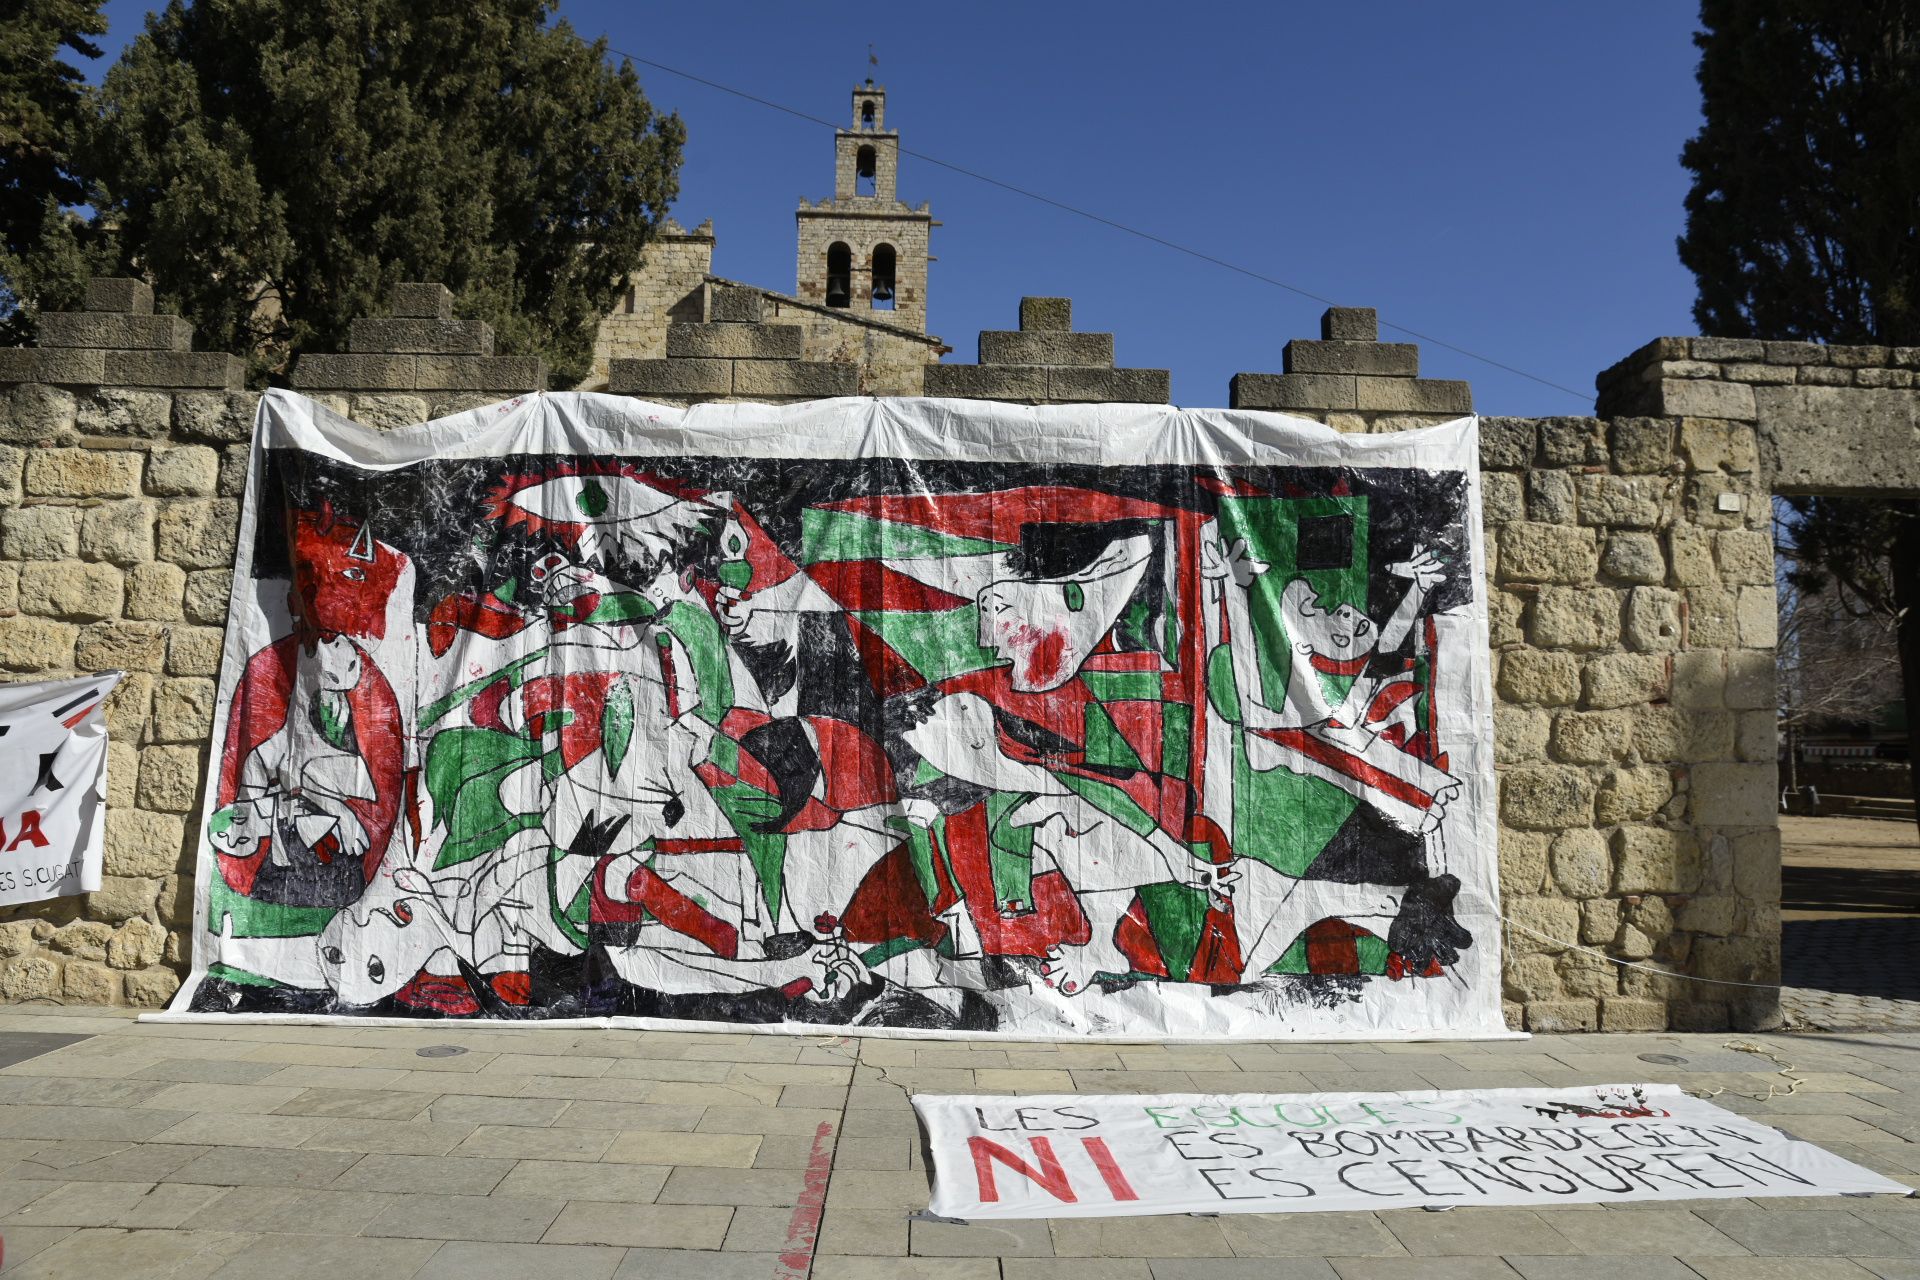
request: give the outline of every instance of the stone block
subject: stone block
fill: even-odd
[[[1500,533],[1499,577],[1502,582],[1520,581],[1573,584],[1591,581],[1596,573],[1598,556],[1596,536],[1593,529],[1534,522],[1518,522],[1507,525]]]
[[[1613,466],[1619,473],[1648,474],[1669,470],[1673,462],[1673,425],[1666,420],[1655,418],[1623,418],[1612,421],[1610,428],[1610,440]]]
[[[189,446],[155,451],[149,460],[146,484],[148,492],[160,496],[176,497],[181,496],[198,497],[211,495],[218,478],[220,456],[212,448],[202,445]]]
[[[1854,373],[1853,384],[1859,387],[1874,389],[1908,389],[1914,386],[1914,376],[1912,372],[1902,369],[1860,369]]]
[[[190,676],[214,676],[218,674],[225,632],[219,627],[192,627],[176,626],[170,630],[166,668],[168,674]]]
[[[108,745],[106,798],[110,809],[133,806],[136,802],[136,787],[140,766],[140,753],[137,747],[127,742],[110,741]]]
[[[1658,538],[1650,533],[1622,532],[1608,537],[1601,559],[1602,573],[1626,583],[1653,584],[1665,582],[1667,575],[1666,559]]]
[[[46,619],[16,616],[0,618],[0,668],[14,672],[37,673],[59,672],[72,667],[77,633],[75,625]]]
[[[1778,603],[1775,589],[1770,586],[1750,586],[1741,588],[1736,607],[1740,645],[1770,649],[1776,646],[1778,639]]]
[[[1776,663],[1772,651],[1730,651],[1726,656],[1725,705],[1732,710],[1773,709],[1775,705]]]
[[[1622,905],[1619,899],[1593,898],[1582,903],[1579,941],[1589,945],[1602,945],[1610,943],[1618,933],[1621,923]]]
[[[173,397],[173,425],[177,436],[222,444],[245,443],[251,439],[253,422],[258,404],[258,395],[250,392],[232,393],[183,392]]]
[[[1596,794],[1595,821],[1604,825],[1651,819],[1672,797],[1672,779],[1667,769],[1659,766],[1639,766],[1632,768],[1611,770],[1603,779]]]
[[[1714,896],[1689,898],[1676,913],[1676,927],[1690,932],[1723,937],[1734,930],[1737,902],[1733,898]]]
[[[58,963],[45,955],[28,955],[12,960],[0,974],[0,997],[9,1002],[22,1002],[55,998],[59,995],[61,971]]]
[[[1521,477],[1512,473],[1486,472],[1481,477],[1482,517],[1487,525],[1500,525],[1527,518],[1524,484]]]
[[[1538,1033],[1593,1031],[1598,1028],[1598,1001],[1589,998],[1528,1002],[1525,1012],[1527,1031]]]
[[[1377,309],[1354,307],[1332,307],[1323,312],[1321,319],[1321,335],[1324,340],[1334,341],[1374,342],[1378,340]]]
[[[1740,713],[1737,718],[1736,745],[1739,759],[1756,762],[1777,760],[1778,755],[1778,729],[1776,713],[1771,710],[1756,710]]]
[[[1629,713],[1620,711],[1567,711],[1554,717],[1551,745],[1553,759],[1570,764],[1611,764],[1625,757],[1631,745],[1631,724]]]
[[[1698,887],[1700,871],[1697,845],[1689,835],[1651,826],[1628,825],[1618,829],[1614,836],[1615,891],[1622,894],[1651,893],[1691,893]]]
[[[1611,855],[1606,838],[1592,827],[1564,831],[1552,839],[1550,865],[1553,882],[1563,894],[1576,899],[1595,898],[1606,893],[1612,878]]]
[[[173,746],[151,745],[140,752],[137,798],[139,808],[159,814],[185,814],[193,811],[198,802],[201,783],[201,749],[196,746]]]
[[[1775,580],[1775,561],[1771,539],[1767,533],[1745,530],[1721,530],[1715,536],[1715,556],[1723,579],[1730,585],[1772,585]]]
[[[1526,601],[1520,594],[1496,589],[1489,594],[1489,637],[1491,646],[1498,648],[1524,643],[1525,613]]]
[[[166,504],[157,522],[159,557],[188,569],[208,569],[229,567],[233,562],[239,512],[239,503],[231,499],[212,499],[197,501],[182,501]]]
[[[733,392],[733,364],[728,360],[640,359],[620,359],[610,361],[608,386],[611,394],[660,395],[683,397],[727,396]]]
[[[1535,763],[1544,758],[1547,750],[1551,721],[1545,710],[1502,703],[1493,708],[1495,764],[1524,764]]]
[[[1502,894],[1509,899],[1541,893],[1546,881],[1551,837],[1549,833],[1501,828],[1498,837],[1499,882]]]
[[[108,876],[159,877],[174,871],[181,860],[184,829],[183,820],[176,814],[133,809],[107,813],[102,869]]]
[[[760,290],[749,287],[715,285],[709,295],[709,320],[714,323],[758,324],[763,322],[765,296]]]
[[[1339,375],[1238,373],[1230,381],[1230,407],[1238,409],[1295,410],[1352,410],[1358,408],[1354,377]]]
[[[118,617],[122,608],[123,586],[121,571],[110,565],[71,561],[51,562],[35,561],[21,565],[17,604],[24,613],[78,620],[96,620]]]
[[[1687,587],[1719,583],[1719,572],[1713,556],[1713,533],[1690,525],[1676,525],[1667,531],[1666,538],[1670,561],[1670,580],[1672,585]]]
[[[523,392],[542,390],[548,382],[547,370],[543,361],[533,357],[509,356],[478,357],[474,356],[422,356],[411,357],[417,361],[416,389],[426,391],[478,391]]]
[[[803,355],[804,331],[800,326],[781,324],[697,324],[670,324],[667,329],[665,350],[669,359],[797,360]]]
[[[1505,994],[1521,1001],[1541,1001],[1557,999],[1566,994],[1561,985],[1558,968],[1553,957],[1549,955],[1515,956],[1505,967],[1503,982]]]
[[[240,390],[245,384],[245,362],[236,356],[223,353],[181,351],[108,351],[104,359],[107,382],[134,387],[150,387]]]
[[[232,583],[231,569],[210,569],[187,574],[183,608],[185,619],[193,623],[219,625],[225,623],[228,615]]]
[[[1318,373],[1413,378],[1418,376],[1418,346],[1411,344],[1329,340],[1317,341],[1296,339],[1288,342],[1283,350],[1283,368],[1286,373]]]
[[[1578,522],[1578,507],[1574,477],[1570,472],[1554,470],[1540,470],[1529,473],[1526,477],[1528,493],[1528,518],[1538,523],[1571,525]]]
[[[152,911],[159,887],[158,880],[103,875],[101,890],[85,895],[87,913],[94,918],[117,924],[145,915]]]
[[[106,381],[105,351],[65,348],[0,348],[0,383],[78,384],[93,385]]]
[[[1609,589],[1582,589],[1558,586],[1544,587],[1535,599],[1531,613],[1530,639],[1544,647],[1589,650],[1608,648],[1619,642],[1621,606],[1619,593]]]
[[[212,679],[197,677],[176,677],[163,680],[156,690],[152,722],[154,739],[159,742],[190,743],[205,739],[211,732],[215,700],[215,685]]]
[[[349,416],[355,421],[367,426],[384,429],[390,429],[425,423],[429,417],[429,402],[424,396],[394,393],[359,394],[351,398]]]
[[[413,355],[387,355],[306,353],[298,357],[291,372],[291,383],[295,388],[305,390],[393,390],[408,391],[420,389],[419,358]]]
[[[1601,474],[1581,474],[1576,479],[1580,521],[1584,524],[1629,528],[1655,528],[1670,522],[1674,506],[1672,487],[1660,477]]]
[[[1753,387],[1747,384],[1689,379],[1663,379],[1656,384],[1659,413],[1672,417],[1720,418],[1751,422],[1758,417]]]
[[[142,457],[140,453],[127,450],[37,449],[26,455],[24,467],[25,493],[33,497],[91,498],[133,496],[139,492]]]
[[[1807,364],[1820,365],[1827,364],[1829,348],[1816,343],[1784,341],[1768,341],[1763,344],[1766,362],[1776,364]]]
[[[1579,925],[1579,907],[1576,903],[1556,895],[1511,899],[1505,903],[1507,916],[1516,927],[1509,935],[1513,955],[1550,954],[1561,952],[1576,935]]]
[[[925,393],[931,397],[1040,401],[1048,400],[1048,370],[1041,367],[1026,367],[934,364],[925,368]]]
[[[144,672],[129,672],[117,685],[106,701],[104,714],[110,737],[121,742],[136,743],[144,740],[150,715],[154,677]]]
[[[0,440],[18,444],[34,444],[59,438],[74,430],[76,425],[76,399],[72,393],[53,387],[30,384],[16,387],[4,397],[4,404],[0,406]]]
[[[1693,648],[1730,648],[1739,645],[1737,606],[1739,597],[1734,593],[1716,585],[1689,589],[1686,593],[1688,604],[1687,646]]]
[[[818,398],[855,395],[859,390],[859,367],[853,364],[793,360],[789,361],[741,361],[734,364],[733,383],[735,396],[768,396]]]
[[[1608,1032],[1663,1031],[1667,1029],[1667,1003],[1663,1000],[1614,997],[1602,999],[1600,1029]]]
[[[454,298],[445,285],[437,282],[401,282],[392,286],[389,295],[389,311],[394,317],[443,321],[451,321]]]
[[[1584,671],[1584,705],[1592,710],[1639,706],[1665,697],[1668,684],[1667,661],[1661,656],[1638,653],[1620,653],[1596,656],[1589,661]]]
[[[1532,418],[1488,417],[1480,419],[1480,462],[1483,470],[1522,470],[1531,465],[1536,447],[1536,422]]]
[[[1506,825],[1522,830],[1557,830],[1591,824],[1595,790],[1593,782],[1583,770],[1558,766],[1540,765],[1510,770],[1501,775],[1501,814]]]
[[[104,966],[88,961],[70,961],[64,968],[62,991],[68,1004],[105,1006],[116,1003],[120,993],[120,975]]]
[[[1794,367],[1749,363],[1737,363],[1723,366],[1722,376],[1727,380],[1759,385],[1786,385],[1795,383],[1797,371]]]
[[[1800,366],[1794,369],[1796,382],[1803,385],[1820,386],[1838,386],[1843,387],[1853,385],[1854,371],[1820,366]]]
[[[170,969],[158,967],[125,973],[123,981],[125,999],[128,1005],[140,1008],[161,1008],[168,1003],[180,986],[180,977]]]
[[[1051,367],[1047,369],[1048,399],[1063,402],[1164,404],[1170,400],[1170,371],[1165,369],[1117,368],[1079,368]]]
[[[107,961],[112,968],[120,970],[139,969],[159,963],[164,951],[167,934],[159,925],[142,919],[127,921],[113,936],[107,947]]]
[[[1766,344],[1758,340],[1709,337],[1695,337],[1690,340],[1691,355],[1696,359],[1714,361],[1743,361],[1764,360],[1766,356]]]
[[[1837,367],[1856,369],[1883,367],[1891,363],[1892,353],[1888,347],[1873,345],[1827,345],[1816,346],[1816,350],[1824,353],[1827,363]]]
[[[135,278],[113,277],[92,277],[85,288],[83,307],[87,312],[104,312],[146,316],[152,315],[154,302],[152,289],[146,282]]]
[[[59,506],[16,507],[0,513],[0,555],[9,561],[69,559],[78,554],[80,517],[82,513],[78,508]]]
[[[1674,657],[1672,698],[1677,707],[1693,709],[1723,709],[1726,705],[1725,695],[1726,689],[1725,653],[1715,650],[1681,652]]]
[[[222,453],[220,460],[219,476],[216,482],[215,492],[217,496],[238,498],[244,496],[250,463],[246,446],[232,446]]]
[[[1034,331],[981,331],[978,342],[978,360],[981,365],[1034,365],[1091,368],[1111,368],[1114,363],[1114,339],[1112,333],[1079,333],[1049,330]]]
[[[1527,649],[1513,649],[1500,656],[1498,687],[1501,698],[1515,704],[1541,706],[1571,706],[1579,700],[1581,684],[1579,659],[1573,654]]]
[[[350,323],[349,348],[353,354],[427,354],[493,356],[494,352],[494,333],[485,322],[412,318],[357,318]]]
[[[101,922],[78,920],[63,925],[46,940],[46,945],[52,950],[84,960],[103,960],[106,954],[107,945],[114,931],[112,927]]]
[[[1642,652],[1669,652],[1679,648],[1684,635],[1682,598],[1679,593],[1663,587],[1639,586],[1628,591],[1623,637],[1629,648]]]
[[[84,435],[152,439],[166,435],[172,415],[172,398],[165,393],[104,387],[77,399],[73,426]]]
[[[1060,332],[1072,330],[1072,303],[1070,298],[1060,297],[1022,297],[1019,307],[1019,328],[1023,331],[1049,331]]]
[[[168,630],[161,624],[142,622],[99,622],[81,628],[75,646],[74,666],[83,671],[123,670],[127,671],[158,672],[163,668]]]
[[[1542,461],[1552,466],[1578,467],[1608,464],[1609,456],[1603,423],[1599,419],[1584,417],[1557,417],[1539,420],[1540,455]]]
[[[188,352],[191,346],[193,326],[182,317],[169,315],[91,312],[41,312],[37,319],[38,343],[43,348],[84,348],[123,351],[145,350],[171,352]]]
[[[87,509],[82,521],[79,543],[80,553],[87,557],[127,565],[154,559],[154,503],[143,499],[112,502]]]
[[[1466,381],[1449,380],[1389,378],[1357,376],[1354,380],[1357,409],[1399,412],[1467,414],[1473,412],[1470,386]]]

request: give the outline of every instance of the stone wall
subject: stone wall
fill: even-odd
[[[1567,945],[1711,979],[1765,984],[1778,977],[1778,863],[1772,718],[1774,617],[1767,497],[1782,482],[1870,490],[1882,482],[1831,458],[1879,459],[1859,426],[1912,428],[1916,393],[1873,374],[1910,372],[1909,353],[1869,349],[1759,350],[1664,338],[1602,376],[1602,418],[1484,419],[1482,456],[1501,800],[1501,882],[1511,920],[1504,982],[1510,1019],[1533,1029],[1757,1026],[1778,1016],[1769,991],[1680,981],[1616,964]],[[46,329],[62,345],[0,352],[0,671],[24,680],[121,667],[131,674],[108,708],[113,739],[106,884],[98,894],[0,911],[0,998],[159,1003],[184,968],[193,854],[185,829],[200,789],[254,395],[239,389],[239,361],[191,349],[179,321],[154,316],[143,288],[100,281],[85,312]],[[351,353],[304,357],[292,380],[343,412],[376,425],[422,421],[541,386],[544,370],[492,356],[483,330],[453,322],[439,286],[403,286],[390,316],[355,327]],[[697,323],[663,325],[661,356],[610,362],[615,389],[674,404],[715,399],[788,400],[861,390],[855,363],[810,358],[804,303],[790,316],[764,291],[706,282]],[[1418,378],[1417,352],[1373,341],[1370,315],[1332,312],[1318,341],[1290,344],[1282,374],[1241,374],[1232,385],[1236,404],[1273,401],[1346,430],[1390,430],[1445,419],[1472,408],[1466,384]],[[1034,402],[1166,399],[1166,371],[1114,368],[1112,335],[1074,333],[1066,299],[1025,299],[1019,330],[982,334],[979,365],[927,365],[926,391]],[[1804,388],[1867,397],[1859,414],[1786,395]],[[1880,459],[1891,488],[1920,491],[1897,459]]]

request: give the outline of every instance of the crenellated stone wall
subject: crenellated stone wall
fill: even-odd
[[[1483,419],[1482,460],[1501,804],[1501,883],[1510,919],[1504,987],[1511,1022],[1535,1029],[1765,1026],[1777,1019],[1779,868],[1773,728],[1774,605],[1768,498],[1778,490],[1920,493],[1920,362],[1912,351],[1661,339],[1601,376],[1600,418]],[[130,674],[108,709],[112,737],[106,880],[100,893],[0,911],[0,998],[159,1004],[175,989],[185,958],[194,849],[186,831],[202,780],[255,394],[241,389],[241,361],[190,349],[190,332],[134,281],[96,281],[84,313],[52,318],[43,347],[0,351],[0,673],[20,680],[122,667]],[[854,360],[817,359],[804,330],[808,307],[705,275],[662,328],[658,356],[609,360],[614,390],[672,404],[868,393]],[[388,317],[360,322],[346,353],[303,357],[292,382],[340,411],[377,426],[418,422],[539,388],[546,376],[536,363],[496,357],[484,327],[458,324],[439,285],[403,285]],[[1289,343],[1281,374],[1239,374],[1230,396],[1240,408],[1280,408],[1348,430],[1402,430],[1471,411],[1467,384],[1419,377],[1417,350],[1379,342],[1370,311],[1336,308],[1318,340]],[[1074,332],[1067,299],[1024,299],[1019,330],[981,334],[978,365],[929,365],[908,390],[1036,403],[1167,399],[1166,370],[1114,368],[1113,335]],[[1671,979],[1633,966],[1647,965],[1746,987]]]

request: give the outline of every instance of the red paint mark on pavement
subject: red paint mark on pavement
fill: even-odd
[[[823,1215],[832,1161],[832,1123],[822,1122],[817,1128],[802,1190],[789,1223],[785,1250],[778,1256],[773,1280],[806,1280],[810,1276],[818,1234]]]

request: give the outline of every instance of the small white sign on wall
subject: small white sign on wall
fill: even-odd
[[[105,699],[121,677],[117,671],[78,679],[0,685],[0,906],[96,891],[101,885],[108,732],[103,711]]]

